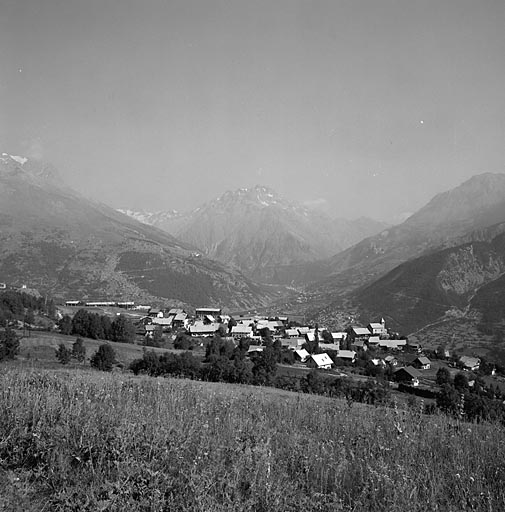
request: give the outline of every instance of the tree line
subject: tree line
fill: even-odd
[[[75,335],[95,339],[103,339],[116,342],[133,343],[136,335],[136,329],[132,322],[124,315],[120,315],[111,320],[109,316],[91,312],[85,309],[79,309],[72,318],[66,315],[61,318],[58,323],[59,328],[62,334],[71,335]]]
[[[42,297],[37,297],[33,295],[22,292],[11,290],[0,292],[0,326],[6,327],[11,321],[15,320],[24,321],[28,323],[34,323],[34,315],[37,313],[45,315],[50,318],[54,318],[56,310],[53,300]]]

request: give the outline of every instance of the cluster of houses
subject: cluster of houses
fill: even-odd
[[[373,365],[393,368],[395,380],[418,386],[422,377],[422,371],[431,369],[431,361],[422,354],[422,348],[419,343],[393,337],[386,327],[385,320],[369,323],[366,327],[352,326],[343,331],[333,332],[323,327],[296,326],[287,316],[266,317],[257,315],[232,317],[222,312],[221,308],[213,307],[196,308],[195,313],[192,317],[182,308],[163,309],[149,306],[135,306],[133,302],[95,302],[67,301],[66,306],[77,306],[81,305],[101,307],[112,306],[141,310],[146,314],[138,322],[140,333],[147,337],[153,337],[156,330],[170,332],[183,330],[189,335],[196,338],[212,337],[217,333],[237,343],[242,339],[250,340],[249,353],[263,351],[266,336],[273,341],[279,340],[282,348],[292,351],[296,360],[310,368],[331,369],[337,360],[351,364],[355,362],[359,353],[371,350],[375,356],[381,352],[388,354],[383,357],[375,357],[369,360]],[[480,359],[463,355],[458,362],[461,368],[474,371],[479,369]],[[408,366],[399,367],[399,361],[394,353],[407,351],[418,355]],[[318,342],[318,354],[312,354],[306,349],[308,344]]]
[[[406,339],[394,339],[390,334],[383,319],[376,323],[370,323],[365,327],[353,326],[343,331],[332,332],[322,327],[316,328],[305,326],[292,326],[287,316],[271,318],[260,316],[241,316],[233,318],[222,313],[221,308],[197,308],[194,317],[190,317],[183,309],[172,309],[165,311],[152,307],[142,321],[145,335],[151,336],[155,329],[183,329],[193,337],[213,337],[217,332],[237,343],[242,339],[250,340],[249,352],[261,352],[264,348],[263,342],[266,335],[273,341],[279,340],[282,348],[293,351],[295,359],[308,367],[322,369],[330,369],[335,366],[335,359],[353,364],[360,352],[374,349],[388,353],[387,357],[371,359],[373,365],[388,365],[394,368],[399,364],[393,352],[407,350],[417,353],[422,351],[418,343],[408,343]],[[419,356],[414,363],[413,370],[429,368],[429,362],[426,357]],[[318,354],[311,354],[306,349],[306,343],[318,343]],[[413,376],[419,378],[414,371]]]

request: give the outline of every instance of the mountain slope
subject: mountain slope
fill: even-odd
[[[156,228],[142,224],[106,206],[87,200],[64,185],[53,169],[47,165],[18,157],[14,158],[4,153],[0,160],[0,279],[9,283],[25,283],[53,293],[60,292],[66,296],[83,297],[87,296],[149,300],[157,298],[169,299],[195,305],[217,303],[232,307],[249,307],[264,303],[268,298],[264,291],[246,279],[239,273],[216,262],[195,256],[195,248]]]
[[[468,242],[481,239],[484,228],[499,223],[505,222],[505,174],[486,173],[472,178],[454,189],[436,196],[424,207],[401,224],[385,230],[377,235],[368,238],[328,260],[321,263],[328,274],[323,281],[315,287],[330,293],[336,290],[348,290],[372,281],[405,261],[439,249],[459,244],[464,240]]]
[[[220,197],[187,214],[172,212],[161,212],[150,214],[121,210],[143,221],[157,226],[200,249],[205,255],[237,268],[256,280],[274,283],[290,283],[298,277],[297,267],[303,263],[326,258],[361,239],[384,228],[384,224],[364,218],[354,221],[334,220],[326,215],[289,202],[267,187],[257,186],[250,189],[242,189],[232,192],[228,191]]]
[[[498,289],[503,290],[503,276],[505,272],[505,234],[502,233],[489,242],[475,242],[445,249],[403,263],[370,285],[363,288],[354,294],[354,298],[369,316],[386,315],[394,327],[408,333],[448,316],[475,316],[475,312],[483,313],[483,303],[490,307],[498,283]]]

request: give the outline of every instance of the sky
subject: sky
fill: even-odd
[[[56,166],[66,183],[86,195],[115,207],[155,211],[168,209],[189,210],[226,191],[258,184],[269,186],[294,202],[325,205],[336,215],[349,218],[364,216],[394,222],[423,206],[433,196],[483,172],[505,172],[505,1],[497,0],[113,0],[0,0],[0,151],[47,160]]]

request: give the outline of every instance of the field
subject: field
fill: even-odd
[[[443,416],[425,416],[412,409],[370,407],[324,398],[253,387],[102,373],[89,370],[42,370],[3,365],[0,375],[0,510],[11,511],[224,511],[350,511],[503,510],[505,505],[505,431],[498,425],[460,423]]]
[[[56,351],[60,343],[63,343],[68,349],[72,349],[72,344],[76,341],[76,336],[69,336],[56,333],[40,332],[32,332],[30,337],[23,337],[20,341],[20,353],[17,361],[25,366],[53,368],[61,366],[56,361]],[[117,361],[121,366],[126,366],[132,361],[137,358],[141,358],[143,353],[144,347],[136,344],[113,342],[109,342],[115,352]],[[95,340],[87,338],[83,338],[83,342],[86,349],[86,356],[88,360],[102,343],[107,343],[103,340]],[[148,347],[146,349],[160,354],[165,352],[182,353],[182,350]],[[203,357],[204,353],[203,349],[198,348],[193,351],[194,355],[198,357]],[[72,363],[71,366],[76,368],[83,367],[79,363]]]

